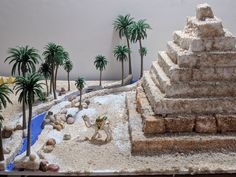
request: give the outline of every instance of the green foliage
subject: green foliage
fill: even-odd
[[[34,103],[35,99],[35,96],[41,97],[43,94],[43,89],[42,85],[44,85],[44,84],[39,82],[41,79],[41,75],[37,73],[31,73],[33,74],[29,74],[25,77],[20,76],[16,77],[15,86],[14,85],[14,90],[16,90],[16,94],[20,93],[19,94],[18,102],[22,102],[24,99],[26,103],[30,103],[28,102]]]
[[[66,60],[64,63],[64,69],[68,74],[73,68],[73,64],[71,60]]]
[[[50,65],[46,63],[42,63],[39,69],[39,71],[44,77],[45,78],[47,79],[48,78],[51,76],[51,66]]]
[[[2,128],[2,124],[4,120],[3,116],[0,114],[0,128]]]
[[[123,45],[119,45],[115,47],[113,51],[114,55],[115,56],[117,60],[121,62],[122,61],[126,61],[127,59],[127,55],[130,51],[128,47],[124,45],[122,46]]]
[[[27,72],[35,72],[36,70],[36,69],[35,65],[39,63],[39,60],[41,60],[40,56],[35,48],[31,48],[28,46],[24,46],[26,47],[22,47],[10,48],[8,51],[9,56],[5,59],[5,63],[7,61],[9,61],[9,64],[13,63],[12,71],[11,72],[14,76],[17,71],[19,75],[20,75]]]
[[[80,77],[78,77],[75,81],[76,88],[79,90],[82,90],[85,86],[85,82],[84,78]]]
[[[143,47],[140,49],[139,50],[140,55],[145,56],[147,55],[147,49],[144,47]]]
[[[12,93],[13,93],[11,89],[5,84],[1,84],[3,85],[0,85],[0,111],[2,108],[6,108],[7,104],[7,102],[11,103],[12,104],[11,100],[9,98],[9,94]]]
[[[131,18],[129,14],[128,14],[124,16],[120,15],[117,17],[113,24],[114,25],[114,29],[117,31],[119,31],[119,37],[122,38],[124,36],[128,38],[129,38],[130,34],[129,36],[129,26],[134,23],[132,16]]]
[[[109,63],[108,62],[105,57],[106,56],[101,55],[97,55],[95,58],[94,64],[95,64],[96,69],[100,69],[98,70],[102,71],[107,67],[105,66]]]
[[[147,30],[152,28],[151,27],[148,23],[147,24],[145,19],[141,19],[143,20],[140,20],[137,22],[132,23],[132,25],[130,25],[129,31],[131,36],[130,37],[132,42],[137,42],[139,40],[147,38]]]

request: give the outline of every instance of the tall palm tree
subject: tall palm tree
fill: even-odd
[[[117,17],[113,24],[116,31],[119,31],[119,36],[120,38],[125,37],[127,42],[127,45],[130,51],[131,51],[130,46],[130,33],[129,28],[134,22],[133,18],[128,14],[124,16],[120,15]],[[132,74],[132,67],[131,56],[131,52],[128,53],[129,61],[129,74]]]
[[[82,93],[83,89],[85,86],[85,82],[84,78],[80,77],[79,76],[75,82],[76,87],[80,92],[80,102],[79,109],[82,109]]]
[[[39,69],[39,72],[44,76],[45,80],[47,95],[48,97],[49,95],[49,89],[48,82],[48,78],[50,78],[51,74],[51,70],[50,65],[49,65],[46,63],[42,63]]]
[[[73,64],[71,60],[66,60],[64,63],[64,69],[67,73],[68,87],[68,91],[70,91],[70,75],[69,74],[73,68]]]
[[[32,110],[33,104],[35,100],[35,96],[36,96],[40,97],[43,93],[43,86],[42,88],[43,83],[38,82],[41,80],[41,75],[37,73],[33,73],[26,76],[27,77],[18,76],[16,79],[14,88],[16,91],[16,93],[19,93],[19,99],[18,97],[19,102],[22,102],[24,99],[27,104],[28,102],[29,110],[28,124],[27,139],[27,149],[26,156],[30,156],[31,150],[31,126],[32,114]]]
[[[45,58],[45,62],[51,66],[51,79],[52,87],[54,98],[55,99],[57,99],[56,90],[55,76],[55,72],[57,65],[61,59],[62,58],[64,57],[64,51],[63,47],[54,43],[48,43],[45,48],[45,52],[44,50],[43,54]]]
[[[18,75],[22,75],[24,78],[27,72],[32,73],[30,72],[35,72],[36,68],[36,66],[35,65],[39,63],[39,60],[41,60],[39,53],[38,55],[38,50],[35,49],[35,48],[27,46],[24,47],[20,46],[22,47],[11,48],[8,50],[9,56],[5,59],[5,63],[7,61],[9,61],[9,64],[13,63],[12,72],[11,70],[12,75],[15,75],[17,71],[18,73]],[[25,101],[22,102],[23,118],[23,126],[22,124],[23,129],[26,129],[26,116]]]
[[[69,60],[69,53],[67,51],[66,52],[62,46],[60,46],[62,49],[63,50],[62,53],[61,57],[56,58],[55,62],[56,66],[55,71],[55,80],[54,78],[55,86],[55,90],[57,87],[57,79],[58,71],[59,67],[64,65],[65,61]]]
[[[95,58],[94,64],[95,64],[96,69],[99,69],[100,73],[100,79],[99,86],[103,85],[102,84],[101,82],[102,78],[102,71],[107,67],[105,66],[109,63],[108,62],[105,57],[106,56],[101,55],[97,55]]]
[[[146,38],[147,38],[147,30],[152,28],[151,27],[148,23],[147,24],[145,19],[143,19],[136,22],[135,22],[131,25],[129,29],[131,37],[131,41],[133,42],[137,42],[138,40],[139,44],[139,49],[140,53],[139,51],[141,58],[141,66],[140,79],[143,75],[143,61],[144,53],[140,51],[144,50],[142,48],[142,40]]]
[[[2,108],[6,108],[7,104],[7,102],[12,103],[10,99],[9,98],[9,94],[13,92],[12,91],[6,84],[2,84],[1,86],[0,84],[0,110],[2,110]],[[4,119],[2,115],[0,115],[0,161],[3,161],[4,159],[3,147],[2,138],[2,122]]]
[[[119,45],[117,46],[116,46],[113,52],[115,57],[116,57],[117,60],[121,62],[122,66],[122,82],[121,84],[123,87],[124,83],[124,63],[127,59],[127,54],[131,52],[130,51],[128,47],[124,45],[122,46],[123,45]]]

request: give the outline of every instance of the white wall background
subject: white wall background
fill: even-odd
[[[145,18],[152,28],[148,33],[148,37],[143,43],[148,49],[148,54],[145,58],[145,69],[149,69],[152,61],[156,59],[158,50],[165,50],[166,42],[172,38],[172,31],[184,28],[186,17],[195,15],[196,4],[206,2],[211,5],[216,16],[222,19],[224,27],[229,29],[234,34],[236,34],[236,0],[138,0],[0,0],[0,75],[8,75],[12,67],[3,62],[7,55],[7,48],[19,45],[29,45],[35,47],[42,53],[44,46],[49,42],[55,42],[63,45],[70,54],[70,56],[74,63],[74,68],[71,74],[74,79],[79,75],[83,76],[87,79],[98,79],[99,75],[93,64],[94,58],[97,54],[104,54],[110,62],[104,74],[104,79],[119,79],[121,74],[121,64],[115,60],[112,53],[113,47],[122,42],[118,37],[118,35],[113,29],[112,22],[118,14],[130,14],[137,19]],[[139,46],[135,43],[132,47],[132,54],[134,74],[136,78],[138,78],[140,67],[140,58],[137,51]],[[59,78],[66,79],[65,74],[62,69],[59,74]]]

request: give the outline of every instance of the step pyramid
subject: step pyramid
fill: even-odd
[[[148,151],[150,144],[150,150],[154,151],[156,146],[151,143],[158,143],[161,137],[162,142],[166,137],[169,143],[172,143],[172,148],[185,150],[186,149],[179,147],[186,143],[186,138],[190,137],[192,146],[189,146],[186,150],[218,149],[229,147],[236,150],[236,136],[232,135],[236,130],[236,47],[235,49],[236,39],[227,29],[223,28],[222,21],[214,16],[211,7],[207,4],[199,4],[196,9],[196,17],[187,17],[187,23],[182,31],[175,31],[173,34],[173,41],[167,42],[167,50],[158,53],[158,59],[152,63],[151,69],[145,72],[141,82],[137,87],[136,94],[136,109],[141,116],[143,140],[136,139],[138,143],[144,141],[143,151]],[[206,143],[221,144],[221,146],[208,146],[200,141],[208,142]],[[130,126],[132,137],[132,129],[138,131],[132,125],[132,120]],[[161,151],[166,146],[159,147],[155,150]],[[176,133],[179,141],[175,144]],[[231,146],[225,142],[230,139]],[[133,152],[138,145],[134,143],[134,147]],[[150,136],[155,137],[152,141]],[[140,149],[136,151],[142,152]]]

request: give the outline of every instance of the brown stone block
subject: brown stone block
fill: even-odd
[[[236,132],[236,115],[225,115],[217,114],[216,117],[218,129],[218,131],[223,133],[226,132]]]
[[[144,122],[143,129],[144,133],[148,133],[146,134],[153,133],[165,133],[165,129],[164,118],[160,117],[152,116],[144,116]]]
[[[217,128],[216,121],[215,117],[211,116],[197,116],[196,120],[195,131],[199,133],[215,133],[217,132]]]
[[[165,122],[165,127],[167,132],[177,133],[180,132],[192,132],[195,124],[195,117],[193,116],[178,116],[174,117],[168,117],[164,118]]]

